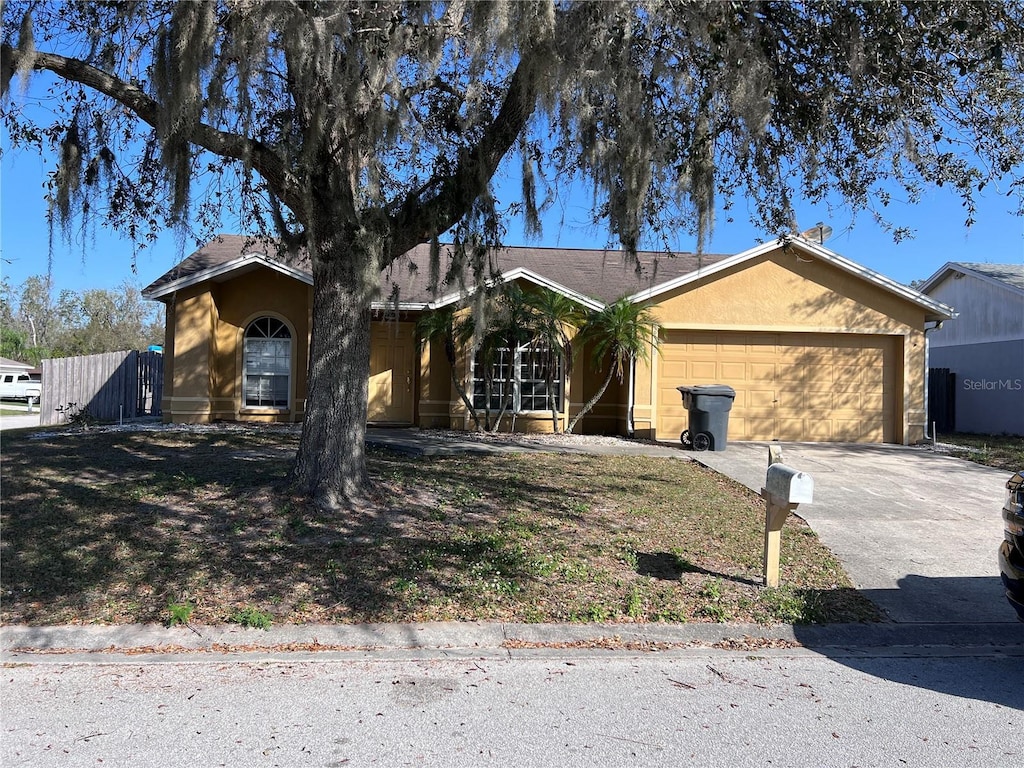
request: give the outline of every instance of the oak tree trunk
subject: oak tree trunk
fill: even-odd
[[[358,265],[375,262],[372,254],[356,254],[354,243],[340,243],[334,237],[332,243],[310,244],[313,255],[313,313],[308,378],[308,393],[301,437],[292,477],[298,491],[311,497],[318,506],[329,508],[348,507],[366,497],[365,441],[370,351],[370,305],[373,287],[366,284],[369,272]]]

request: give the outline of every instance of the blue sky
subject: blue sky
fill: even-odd
[[[917,206],[903,203],[897,192],[887,211],[890,222],[915,229],[916,237],[898,244],[864,212],[854,220],[844,208],[830,213],[825,206],[800,205],[797,211],[800,228],[809,228],[822,220],[835,230],[826,247],[902,283],[927,277],[949,260],[1024,264],[1024,219],[1011,214],[1014,200],[991,192],[979,200],[976,223],[969,231],[964,227],[965,214],[959,198],[944,190],[931,190]],[[48,236],[43,184],[54,160],[25,152],[11,153],[5,149],[0,164],[0,271],[13,286],[30,276],[48,272]],[[58,235],[54,242],[52,269],[55,289],[113,288],[128,277],[144,287],[192,251],[190,242],[183,253],[171,232],[137,255],[137,274],[132,274],[133,244],[116,234],[97,228],[95,240],[87,243],[84,254],[80,243],[69,245]],[[603,247],[607,235],[587,225],[589,194],[581,190],[566,196],[567,206],[547,213],[540,246]],[[735,222],[729,224],[720,213],[707,252],[732,254],[748,249],[766,237],[748,223],[742,199],[734,207]],[[508,245],[526,244],[517,223],[511,221],[506,239]],[[682,252],[695,249],[693,238],[681,238],[675,247]],[[507,204],[513,195],[499,193]]]

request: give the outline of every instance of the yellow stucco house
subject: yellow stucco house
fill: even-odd
[[[625,295],[650,307],[658,322],[660,351],[636,365],[621,384],[614,382],[593,412],[582,420],[582,430],[675,441],[687,423],[678,385],[727,384],[737,390],[729,425],[729,440],[837,441],[911,443],[923,438],[926,329],[953,316],[951,308],[805,239],[797,238],[783,244],[772,242],[732,256],[641,254],[639,272],[614,251],[504,247],[492,254],[504,280],[553,289],[594,310]],[[300,422],[305,408],[313,278],[307,264],[279,262],[272,246],[228,234],[215,239],[143,290],[146,297],[167,304],[163,419],[174,422],[243,421]],[[439,344],[419,349],[413,327],[422,314],[462,300],[458,289],[438,297],[428,290],[428,248],[414,249],[384,277],[383,299],[373,310],[369,422],[423,427],[470,428],[470,419],[452,384],[449,366]],[[507,353],[515,371],[516,430],[551,430],[551,418],[542,383],[521,349]],[[563,425],[596,391],[603,376],[594,372],[586,355],[555,385]],[[483,396],[468,350],[459,357],[457,375],[477,398]]]

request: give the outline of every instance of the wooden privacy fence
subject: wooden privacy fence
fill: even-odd
[[[929,421],[928,430],[933,422],[938,433],[950,433],[955,431],[955,419],[956,393],[955,382],[956,376],[947,368],[930,368],[928,374],[928,417]]]
[[[40,424],[47,425],[64,423],[74,411],[88,411],[89,416],[102,421],[114,421],[160,415],[163,374],[163,354],[156,352],[126,351],[67,358],[47,359],[42,361],[42,393],[40,407]]]

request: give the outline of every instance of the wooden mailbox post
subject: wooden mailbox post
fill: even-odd
[[[769,448],[769,463],[765,486],[760,493],[766,501],[766,521],[765,525],[763,578],[765,586],[777,587],[779,583],[779,571],[781,531],[788,514],[797,508],[800,503],[811,503],[813,499],[813,480],[811,476],[781,463],[781,451],[776,445]]]

